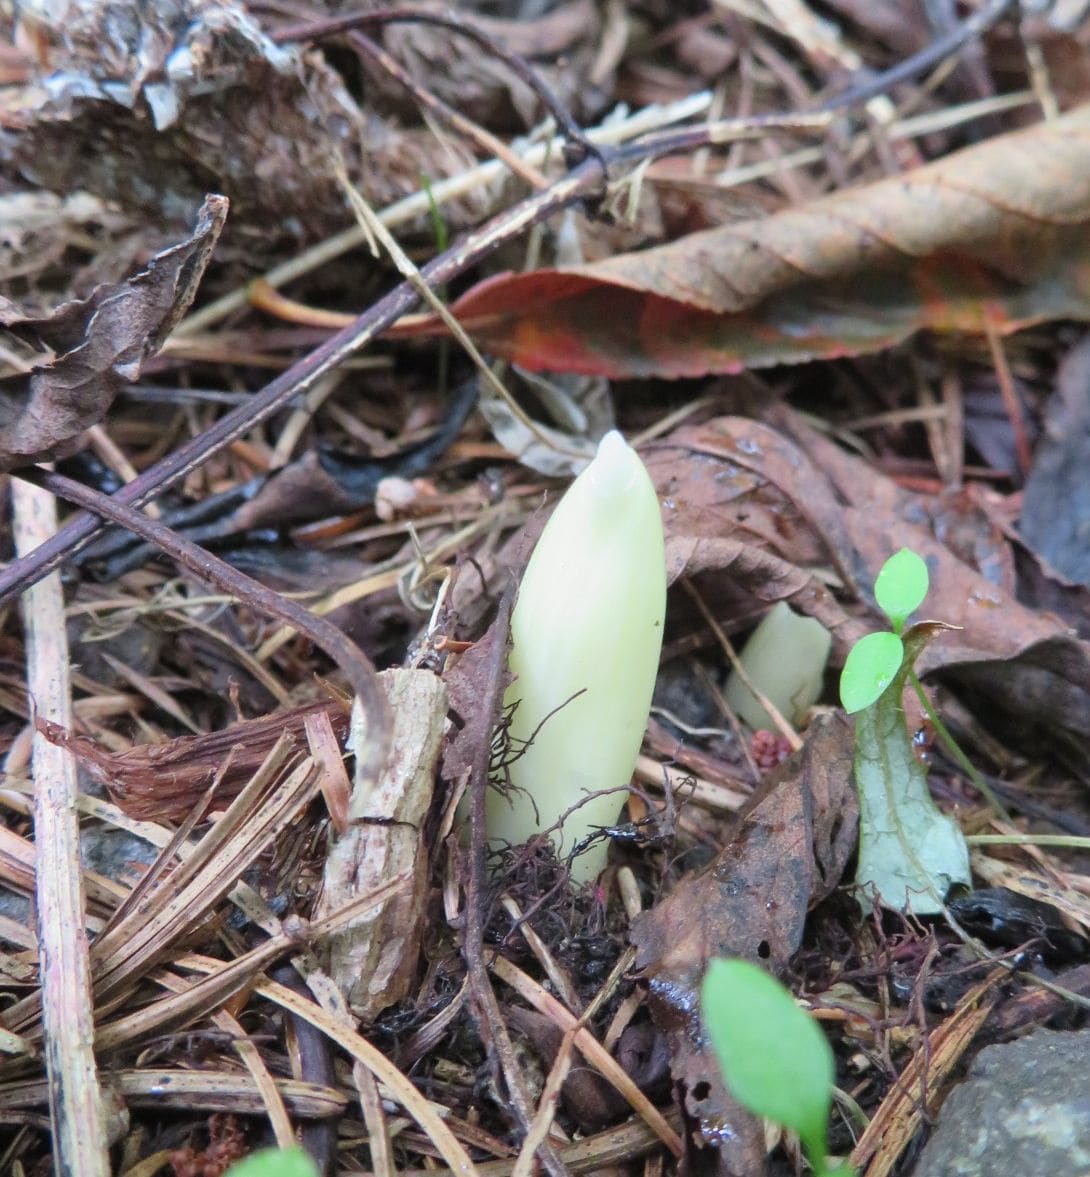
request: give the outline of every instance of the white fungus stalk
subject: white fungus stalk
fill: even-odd
[[[597,828],[615,823],[638,755],[649,712],[661,649],[666,593],[664,538],[657,495],[641,459],[615,430],[602,439],[595,458],[571,485],[546,525],[525,571],[512,617],[509,668],[516,677],[506,693],[505,704],[518,703],[511,726],[513,752],[530,743],[508,768],[513,788],[505,795],[490,789],[486,812],[491,843],[519,844],[552,825],[576,804],[553,843],[564,854]],[[607,845],[604,839],[572,861],[572,874],[579,882],[593,879],[604,866]]]

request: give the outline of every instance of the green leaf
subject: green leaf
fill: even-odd
[[[282,1150],[273,1148],[260,1150],[251,1154],[231,1167],[227,1172],[226,1177],[319,1177],[318,1169],[308,1154],[300,1148]]]
[[[927,565],[921,557],[909,549],[903,548],[885,562],[875,582],[875,597],[879,606],[889,618],[895,630],[899,632],[908,616],[919,607],[928,592],[929,580]]]
[[[835,1071],[831,1047],[817,1023],[798,1006],[788,991],[766,971],[748,961],[719,959],[711,961],[701,986],[701,1006],[703,1022],[727,1086],[738,1102],[755,1114],[772,1120],[797,1133],[816,1172],[824,1174],[827,1124],[831,1107]]]
[[[860,840],[856,881],[865,892],[874,891],[884,906],[921,915],[938,912],[951,885],[970,882],[968,847],[958,824],[939,810],[930,795],[925,768],[917,760],[905,722],[901,698],[906,676],[917,655],[941,627],[923,623],[906,632],[904,666],[875,705],[863,709],[856,721],[855,777],[860,806]],[[860,902],[869,910],[869,895],[863,894]]]
[[[901,667],[904,655],[904,647],[900,637],[888,630],[866,635],[853,646],[845,662],[840,679],[840,695],[842,704],[847,714],[853,714],[871,705],[882,695]]]

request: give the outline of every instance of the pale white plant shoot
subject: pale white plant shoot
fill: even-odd
[[[515,678],[505,694],[505,706],[516,705],[510,724],[512,758],[506,770],[510,789],[490,789],[486,811],[490,842],[518,845],[553,825],[572,808],[553,842],[559,854],[567,854],[596,830],[616,823],[645,731],[660,657],[666,598],[664,539],[659,502],[645,465],[616,430],[603,437],[596,455],[563,496],[544,529],[523,576],[512,617],[509,667]],[[591,881],[604,866],[608,842],[603,837],[571,862],[576,881]]]

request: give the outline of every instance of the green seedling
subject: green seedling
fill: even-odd
[[[300,1148],[282,1149],[272,1148],[259,1150],[233,1165],[227,1170],[226,1177],[319,1177],[318,1169],[308,1154]]]
[[[850,1177],[852,1170],[843,1164],[830,1167],[827,1161],[827,1129],[834,1091],[835,1069],[831,1048],[818,1023],[799,1007],[788,990],[758,965],[739,959],[717,959],[710,962],[701,986],[700,999],[703,1024],[729,1092],[747,1110],[772,1121],[797,1134],[816,1177]]]
[[[950,739],[913,670],[914,661],[944,625],[927,621],[905,630],[906,619],[920,606],[929,588],[927,566],[917,554],[904,548],[886,561],[875,583],[875,598],[890,621],[892,631],[869,634],[856,643],[847,657],[840,681],[841,701],[847,712],[857,714],[854,768],[860,806],[860,843],[857,882],[863,890],[862,903],[872,891],[885,906],[925,915],[942,910],[945,894],[954,883],[970,883],[968,847],[957,823],[939,811],[930,796],[925,769],[917,759],[905,723],[901,697],[910,680],[940,734]]]
[[[926,563],[913,551],[902,549],[885,562],[875,582],[875,595],[877,602],[889,620],[892,630],[867,635],[856,643],[850,652],[843,668],[840,683],[841,700],[846,712],[853,714],[875,703],[888,687],[901,668],[904,657],[904,645],[901,637],[906,620],[922,603],[928,591],[929,579]]]

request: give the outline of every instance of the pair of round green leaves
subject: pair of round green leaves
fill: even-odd
[[[900,671],[904,657],[904,646],[900,635],[908,616],[918,608],[928,592],[929,584],[927,565],[920,556],[906,548],[897,552],[885,562],[875,582],[875,599],[890,621],[893,630],[873,633],[865,636],[854,645],[847,658],[840,679],[841,704],[850,715],[875,703]]]

